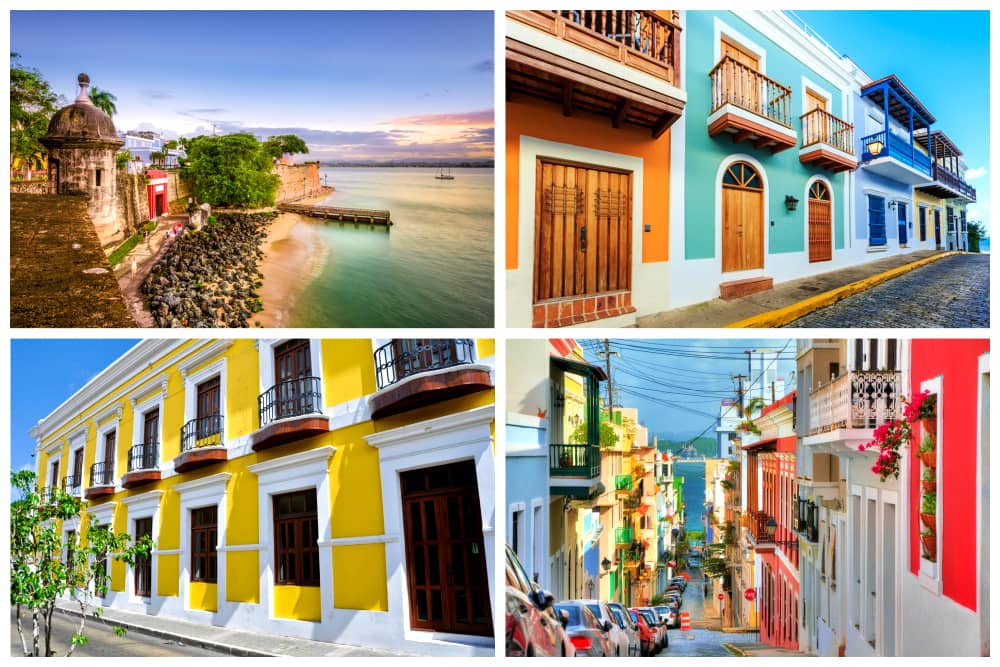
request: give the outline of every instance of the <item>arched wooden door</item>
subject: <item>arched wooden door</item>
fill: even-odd
[[[753,166],[744,162],[735,162],[726,169],[722,181],[722,272],[729,272],[763,268],[764,248],[764,217],[763,212],[764,192],[762,179]]]
[[[814,181],[809,190],[808,207],[809,257],[810,262],[828,261],[832,259],[832,233],[831,210],[831,197],[829,189],[823,181]]]

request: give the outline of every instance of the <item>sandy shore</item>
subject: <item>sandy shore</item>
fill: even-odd
[[[277,328],[290,326],[290,315],[297,299],[303,290],[322,270],[326,256],[326,250],[320,239],[315,224],[296,214],[281,213],[269,227],[268,235],[261,248],[265,255],[257,267],[264,276],[262,287],[258,290],[263,304],[263,310],[251,319],[250,326]],[[327,197],[327,193],[317,197],[304,200],[300,203],[318,203]]]

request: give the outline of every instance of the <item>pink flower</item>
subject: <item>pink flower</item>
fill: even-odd
[[[871,469],[872,472],[878,474],[880,473],[880,468],[878,465],[874,465]]]

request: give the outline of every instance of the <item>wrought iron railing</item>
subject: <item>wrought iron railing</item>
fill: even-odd
[[[792,130],[792,100],[791,89],[771,79],[752,68],[737,61],[729,56],[724,56],[710,72],[712,101],[711,114],[727,104],[731,104],[788,128]]]
[[[840,428],[869,429],[901,416],[900,371],[851,371],[810,394],[810,413],[809,434],[816,434]]]
[[[130,472],[142,470],[158,469],[158,443],[153,442],[134,445],[128,452],[128,462],[127,471]]]
[[[638,54],[670,69],[670,82],[679,86],[680,31],[678,11],[671,11],[669,19],[651,10],[547,10],[555,13],[567,22],[581,27],[626,50],[633,57]],[[629,57],[620,53],[617,59],[629,65]]]
[[[816,108],[800,116],[802,127],[802,148],[821,143],[828,145],[849,154],[854,154],[853,125],[820,108]]]
[[[114,486],[114,461],[96,462],[91,466],[89,486],[93,487],[100,486]]]
[[[474,341],[470,339],[417,340],[393,341],[380,347],[375,351],[374,358],[376,370],[377,385],[380,390],[408,377],[422,372],[447,368],[458,365],[472,363],[474,358]]]
[[[188,451],[198,448],[218,446],[223,445],[224,416],[220,414],[216,414],[192,419],[181,428],[181,451]]]
[[[79,472],[72,475],[64,477],[62,480],[62,490],[69,495],[79,496],[81,492],[81,476]]]
[[[259,425],[263,427],[272,422],[278,420],[322,412],[321,401],[321,379],[316,377],[303,377],[283,381],[273,386],[258,396]]]
[[[818,510],[816,502],[800,496],[797,503],[797,509],[794,530],[810,542],[814,543],[818,542]]]
[[[44,505],[50,504],[54,502],[58,491],[61,490],[56,486],[45,486],[38,488],[38,494],[40,503]]]
[[[644,560],[644,549],[634,547],[627,549],[622,549],[620,552],[620,557],[623,562],[631,564],[636,564]]]
[[[871,134],[861,139],[862,161],[866,162],[877,158],[890,157],[910,166],[930,176],[932,172],[930,158],[924,153],[916,149],[915,145],[891,132],[883,130]]]
[[[772,541],[767,532],[767,524],[770,517],[764,512],[749,512],[743,515],[742,520],[743,526],[757,543]]]
[[[554,444],[550,444],[550,475],[557,477],[574,477],[595,478],[600,476],[600,453],[599,446],[587,444]]]

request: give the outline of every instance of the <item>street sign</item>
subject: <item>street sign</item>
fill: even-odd
[[[719,593],[716,597],[720,600],[724,600],[725,598],[725,594],[723,593]]]
[[[749,588],[745,590],[744,596],[746,600],[751,601],[755,600],[756,596],[756,592],[754,588]]]

